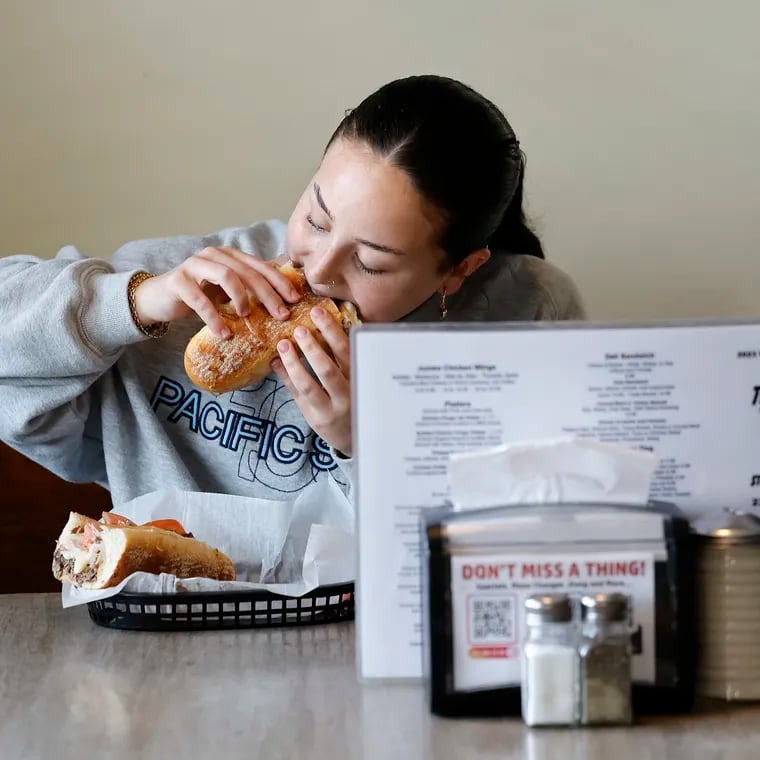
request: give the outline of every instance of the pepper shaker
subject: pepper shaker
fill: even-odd
[[[581,602],[582,631],[579,649],[580,722],[585,725],[606,724],[630,724],[632,720],[631,686],[631,640],[629,626],[630,600],[627,595],[619,593],[608,593],[583,596]]]
[[[528,726],[573,725],[578,719],[577,700],[577,665],[576,628],[573,618],[573,606],[569,596],[562,594],[529,596],[525,601],[527,639],[523,647],[521,694],[523,719]]]

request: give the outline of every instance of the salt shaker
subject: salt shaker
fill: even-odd
[[[530,726],[572,725],[578,721],[577,696],[578,659],[576,643],[576,627],[573,617],[573,606],[569,597],[563,594],[529,596],[525,601],[527,639],[523,647],[521,690],[523,720]]]
[[[628,724],[632,722],[631,685],[631,643],[629,625],[629,596],[619,593],[585,595],[581,599],[582,630],[579,646],[579,683],[580,723],[584,725],[607,724]]]
[[[698,649],[697,692],[703,696],[732,700],[760,700],[760,584],[760,518],[757,514],[729,508],[725,509],[705,515],[695,522],[694,528],[697,535]]]

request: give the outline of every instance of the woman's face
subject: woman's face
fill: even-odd
[[[302,266],[310,286],[319,294],[354,303],[365,322],[391,322],[400,319],[428,299],[445,282],[444,253],[437,245],[441,216],[414,188],[405,172],[374,153],[367,145],[338,139],[328,149],[316,174],[305,190],[289,220],[287,238],[288,254],[295,264]]]

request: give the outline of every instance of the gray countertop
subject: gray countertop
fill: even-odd
[[[486,758],[539,760],[716,759],[760,758],[760,706],[719,706],[703,713],[674,718],[648,719],[631,729],[527,730],[519,719],[445,720],[429,716],[420,685],[408,684],[361,686],[355,677],[352,623],[305,628],[187,633],[151,633],[108,630],[92,624],[84,607],[62,610],[57,594],[0,595],[0,758],[38,760],[76,758],[264,758],[268,760],[338,758]]]

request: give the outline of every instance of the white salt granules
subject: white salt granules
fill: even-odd
[[[523,687],[522,702],[523,719],[527,725],[570,725],[576,721],[578,659],[575,647],[561,644],[528,642],[524,646],[522,662],[522,683]]]

